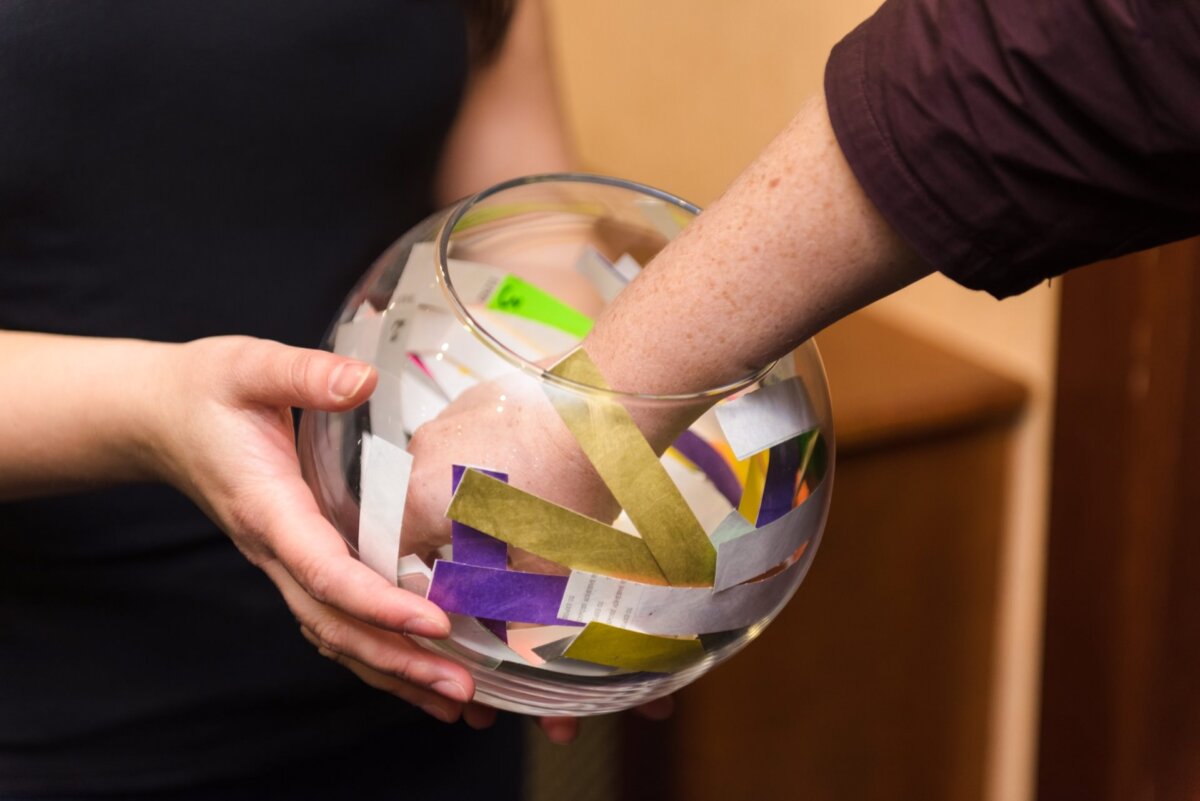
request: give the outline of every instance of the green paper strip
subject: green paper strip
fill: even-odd
[[[588,458],[638,531],[671,585],[712,586],[715,574],[716,552],[705,531],[627,410],[612,398],[587,398],[568,391],[547,387],[546,391],[555,407]],[[571,353],[551,370],[552,374],[594,387],[607,388],[606,381],[581,347]]]
[[[446,514],[450,519],[479,530],[509,544],[570,568],[626,577],[655,584],[666,584],[666,579],[645,543],[636,537],[588,517],[544,500],[474,470],[466,470]]]
[[[522,317],[554,327],[580,338],[584,337],[591,329],[593,324],[590,318],[537,287],[513,275],[509,275],[499,285],[488,301],[487,308]]]
[[[590,622],[563,653],[564,657],[625,669],[666,673],[672,673],[694,664],[704,655],[703,647],[697,638],[676,638],[656,636],[622,629],[599,622]]]

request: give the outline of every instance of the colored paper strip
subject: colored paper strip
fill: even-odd
[[[746,520],[757,520],[761,506],[769,460],[769,452],[761,452],[753,455],[743,462],[747,465],[746,480],[741,500],[737,509]]]
[[[447,510],[447,517],[473,527],[509,544],[570,568],[600,572],[656,583],[667,583],[665,578],[646,545],[641,539],[563,507],[556,505],[473,470],[467,470]]]
[[[571,573],[558,615],[561,619],[584,623],[598,621],[650,634],[677,635],[707,634],[744,628],[761,621],[782,605],[802,580],[816,548],[808,547],[799,559],[781,571],[761,580],[744,583],[719,591],[708,588],[673,587],[644,584],[578,571]]]
[[[832,482],[823,479],[816,490],[800,505],[765,525],[718,544],[717,570],[714,590],[721,591],[757,577],[786,562],[807,542],[810,548],[812,540],[820,532]]]
[[[432,580],[427,598],[445,611],[479,618],[531,623],[569,625],[571,621],[560,620],[557,615],[568,577],[497,569],[437,560],[434,564]]]
[[[452,521],[451,525],[453,560],[458,563],[500,569],[507,569],[507,544],[462,522]],[[457,491],[467,467],[462,465],[452,465],[452,492]],[[508,478],[506,473],[480,468],[470,468],[507,484]]]
[[[811,406],[802,382],[797,377],[765,385],[749,393],[717,405],[715,411],[719,424],[737,459],[741,460],[812,430],[817,424],[812,414]]]
[[[728,463],[715,448],[700,436],[690,430],[685,430],[674,442],[673,447],[699,468],[732,505],[737,506],[742,494],[742,486]]]
[[[796,496],[799,471],[801,467],[804,447],[806,443],[803,435],[773,446],[770,450],[769,459],[756,526],[761,527],[783,516],[793,508]]]
[[[413,457],[403,449],[379,437],[363,434],[360,481],[360,510],[357,549],[360,560],[394,584],[398,584],[398,569],[400,558],[400,541],[407,489],[411,473]]]
[[[556,409],[588,458],[636,528],[669,582],[675,585],[711,586],[715,572],[715,552],[703,528],[627,410],[616,401],[606,397],[587,397],[548,385],[544,388]],[[554,366],[551,373],[585,385],[604,388],[607,383],[581,347]]]
[[[672,673],[691,665],[703,657],[704,651],[699,641],[694,638],[678,638],[662,637],[626,630],[593,621],[571,643],[563,654],[567,658],[634,670],[664,673]]]
[[[462,523],[452,521],[451,526],[453,557],[454,561],[464,564],[500,569],[507,569],[507,545],[503,542]],[[481,618],[480,623],[504,642],[508,642],[506,621],[502,619],[491,619]],[[452,465],[452,493],[457,489],[463,474],[467,468],[461,465]],[[509,477],[505,473],[478,468],[474,468],[485,474],[507,483]]]
[[[499,285],[487,302],[487,308],[537,321],[554,327],[580,338],[584,337],[592,328],[591,319],[538,287],[510,274]]]

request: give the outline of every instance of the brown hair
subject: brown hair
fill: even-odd
[[[488,63],[498,52],[505,38],[514,10],[515,0],[460,0],[466,12],[471,63],[477,66]]]

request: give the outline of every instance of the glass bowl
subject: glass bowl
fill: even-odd
[[[827,514],[834,467],[834,439],[826,379],[816,346],[808,341],[786,358],[733,384],[687,395],[659,396],[613,392],[586,353],[585,337],[598,314],[698,212],[698,208],[667,193],[628,181],[584,174],[530,176],[498,185],[422,221],[380,257],[344,302],[323,346],[374,363],[380,382],[368,404],[348,413],[304,412],[298,442],[304,474],[324,512],[359,558],[394,583],[439,603],[453,621],[450,639],[420,643],[468,667],[477,682],[476,701],[533,715],[589,715],[621,710],[675,691],[742,649],[757,636],[795,593],[815,555]],[[487,434],[486,458],[436,459],[440,445],[453,453],[464,404],[473,410],[468,422]],[[413,520],[419,493],[430,491],[415,475],[442,487],[451,502],[436,526]],[[567,448],[545,445],[551,428]]]

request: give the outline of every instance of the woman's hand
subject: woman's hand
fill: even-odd
[[[369,684],[403,698],[440,720],[455,721],[474,692],[473,680],[464,668],[409,641],[407,633],[435,639],[448,636],[449,620],[435,604],[396,587],[351,556],[343,540],[322,515],[300,472],[293,434],[292,407],[330,411],[347,411],[369,398],[377,379],[372,367],[336,355],[242,337],[219,337],[160,349],[160,367],[148,423],[147,452],[152,471],[190,496],[230,537],[243,554],[275,582],[305,635],[323,654],[347,667]]]

